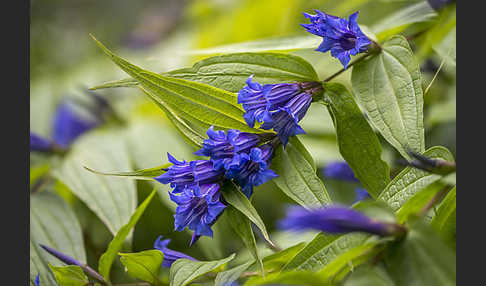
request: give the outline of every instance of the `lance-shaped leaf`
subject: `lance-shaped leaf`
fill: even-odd
[[[248,269],[254,262],[253,261],[249,261],[245,263],[228,270],[224,271],[218,273],[215,279],[215,286],[225,286],[232,285],[232,283],[238,279],[242,273]]]
[[[336,134],[340,152],[353,171],[356,177],[373,197],[377,197],[379,193],[383,190],[390,180],[389,167],[381,158],[381,146],[377,136],[368,123],[351,95],[343,85],[335,83],[326,83],[324,86],[325,92],[324,99],[333,119],[336,130]]]
[[[255,80],[263,84],[271,84],[285,82],[294,82],[318,80],[316,72],[308,62],[301,58],[293,55],[273,53],[233,53],[204,59],[196,63],[193,67],[176,70],[165,73],[162,75],[204,83],[236,94],[244,85],[248,77],[253,74]],[[116,87],[127,87],[139,85],[137,79],[124,79],[118,81],[108,82],[92,88],[96,89]]]
[[[142,215],[152,199],[156,193],[156,190],[153,190],[152,192],[140,205],[131,217],[128,223],[121,228],[110,243],[105,253],[100,257],[99,262],[99,272],[108,282],[110,279],[110,272],[112,264],[117,254],[121,249],[125,240]]]
[[[57,282],[62,286],[84,286],[89,285],[90,282],[80,266],[75,265],[63,266],[58,266],[48,265],[53,272],[55,276]]]
[[[242,213],[236,209],[232,206],[228,206],[225,211],[225,214],[228,216],[229,222],[232,228],[242,240],[251,254],[258,263],[261,272],[264,276],[264,270],[262,260],[258,252],[256,241],[251,225],[250,220]]]
[[[169,163],[161,166],[150,168],[144,169],[128,172],[101,172],[96,170],[90,169],[91,168],[85,166],[85,169],[96,174],[100,175],[120,177],[126,177],[134,179],[143,180],[154,180],[154,177],[160,176],[161,175],[167,171],[165,170],[173,164]]]
[[[422,80],[419,66],[416,61],[407,41],[403,36],[394,36],[384,43],[382,52],[377,55],[366,59],[354,66],[352,72],[352,86],[355,94],[360,104],[365,110],[370,120],[387,141],[397,149],[403,157],[409,159],[406,149],[410,149],[421,154],[424,150],[423,103]]]
[[[280,176],[272,180],[286,195],[304,207],[320,206],[329,204],[331,200],[321,180],[317,175],[313,159],[299,140],[295,137],[291,137],[288,144],[285,149],[280,145],[275,152],[275,157],[272,159],[271,168]]]
[[[31,196],[30,219],[31,232],[34,236],[39,244],[47,245],[80,261],[86,262],[86,256],[81,227],[74,213],[71,208],[63,199],[53,192],[47,191],[42,191]],[[63,264],[53,257],[48,257],[48,261],[52,264],[57,266]]]
[[[393,210],[397,211],[411,197],[418,192],[439,179],[440,175],[433,174],[422,170],[411,167],[407,167],[396,176],[392,180],[378,197],[378,200],[384,200]],[[423,153],[425,155],[431,158],[437,158],[452,162],[455,160],[452,155],[445,147],[437,146],[429,149]]]
[[[96,214],[106,225],[111,233],[115,234],[123,225],[127,223],[136,206],[136,190],[134,181],[121,178],[116,178],[94,174],[83,167],[88,166],[93,169],[106,172],[121,170],[131,170],[131,164],[123,134],[117,131],[106,131],[104,132],[100,130],[84,135],[75,142],[71,150],[62,161],[61,165],[54,173],[55,177],[62,182]]]
[[[441,204],[431,222],[431,226],[437,230],[444,241],[455,249],[456,247],[456,187],[454,187],[447,195],[444,200]]]
[[[133,78],[137,80],[153,100],[159,101],[163,104],[167,104],[172,110],[179,110],[175,113],[182,118],[195,118],[207,124],[229,129],[230,128],[256,133],[262,133],[262,130],[251,128],[246,124],[243,118],[244,111],[237,103],[237,99],[235,94],[201,83],[165,76],[148,71],[136,66],[117,56],[107,49],[98,41],[93,37],[100,48],[109,56],[112,61]]]
[[[186,259],[180,259],[174,262],[171,267],[169,276],[170,286],[182,286],[187,285],[194,280],[199,277],[205,274],[215,270],[221,267],[234,258],[236,254],[233,254],[228,257],[220,260],[208,261],[193,261]]]
[[[131,276],[150,283],[154,285],[158,285],[162,283],[159,278],[159,274],[162,264],[164,255],[161,251],[157,250],[149,250],[136,253],[119,253],[121,262],[125,267],[129,275]]]

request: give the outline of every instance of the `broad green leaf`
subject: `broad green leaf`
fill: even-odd
[[[395,284],[391,279],[385,270],[380,267],[374,265],[368,266],[370,265],[364,265],[359,267],[348,276],[344,282],[342,286],[394,286]]]
[[[182,286],[187,285],[197,278],[205,274],[220,268],[235,257],[235,254],[233,254],[228,257],[220,260],[208,261],[193,261],[186,259],[180,259],[174,262],[171,267],[169,276],[170,286]]]
[[[432,47],[437,54],[443,59],[444,59],[446,64],[451,66],[455,68],[456,66],[456,27],[455,25],[445,37],[444,35],[444,37],[440,43]]]
[[[264,277],[253,277],[246,281],[245,286],[260,285],[295,285],[318,286],[322,286],[331,285],[325,282],[318,274],[310,271],[295,271],[291,271],[283,273],[273,273],[268,275]]]
[[[401,32],[407,28],[410,24],[428,21],[432,19],[437,16],[437,14],[428,3],[427,1],[420,1],[396,12],[385,18],[381,20],[370,28],[377,34],[378,40],[383,40],[392,35],[397,34]]]
[[[104,254],[100,257],[99,262],[99,272],[108,282],[110,279],[110,272],[112,264],[117,254],[121,249],[125,240],[142,215],[152,199],[156,193],[156,190],[153,190],[151,194],[143,201],[130,218],[129,222],[125,225],[118,231],[113,239],[108,246],[108,248]]]
[[[451,245],[455,250],[456,246],[456,187],[454,187],[447,195],[444,200],[439,207],[436,214],[433,218],[431,222],[431,226],[437,230],[445,242],[449,245]]]
[[[215,279],[215,286],[226,286],[230,285],[239,278],[241,274],[249,268],[254,262],[253,261],[249,261],[247,262],[242,264],[231,269],[224,271],[218,273]]]
[[[159,274],[163,260],[164,254],[159,250],[147,250],[136,253],[119,253],[121,263],[125,266],[126,270],[131,277],[137,278],[141,280],[146,281],[154,285],[160,284]]]
[[[422,80],[419,66],[414,58],[413,54],[407,41],[403,36],[394,36],[383,44],[383,50],[379,54],[356,64],[353,68],[351,77],[353,90],[360,104],[366,112],[370,120],[387,141],[399,151],[404,158],[410,158],[406,151],[408,149],[418,152],[424,152],[423,104]]]
[[[367,239],[368,235],[358,233],[354,233],[343,235],[335,235],[320,233],[310,242],[291,260],[286,264],[282,270],[282,272],[292,270],[306,270],[315,271],[321,269],[330,263],[335,258],[351,249],[360,245]]]
[[[351,95],[343,85],[335,83],[324,84],[325,93],[324,94],[326,103],[334,121],[340,153],[349,165],[358,179],[364,187],[374,198],[380,193],[390,181],[389,166],[381,158],[381,146],[377,136],[368,123]]]
[[[54,173],[55,177],[63,183],[97,215],[101,221],[105,223],[109,230],[114,234],[124,225],[126,224],[136,207],[136,190],[134,181],[124,179],[98,175],[86,170],[84,166],[103,172],[111,172],[119,170],[131,170],[131,164],[123,133],[116,131],[100,130],[91,132],[76,140],[71,150],[62,161],[61,165]]]
[[[83,271],[80,267],[76,265],[62,266],[56,267],[58,266],[48,265],[53,272],[55,276],[57,282],[62,286],[84,286],[90,283],[87,277]]]
[[[125,177],[142,180],[154,180],[154,177],[160,176],[160,175],[164,174],[166,169],[172,165],[172,164],[168,163],[161,166],[150,168],[138,170],[130,172],[117,172],[107,173],[94,170],[90,169],[90,168],[85,166],[85,168],[89,171],[99,175],[112,176],[121,177]]]
[[[162,75],[193,81],[204,83],[230,92],[237,93],[245,84],[245,82],[250,75],[254,74],[254,79],[262,84],[271,84],[285,82],[297,82],[318,80],[316,72],[308,62],[301,58],[293,55],[272,53],[235,53],[206,58],[196,63],[193,67],[176,70],[165,73]],[[134,79],[125,79],[123,80],[106,83],[92,88],[93,89],[116,87],[128,87],[137,85],[139,83]]]
[[[396,176],[392,180],[378,197],[378,199],[386,202],[393,210],[397,211],[410,197],[430,184],[438,180],[440,176],[418,169],[411,167],[406,167]],[[453,162],[454,159],[451,153],[445,148],[440,146],[435,146],[422,153],[428,157],[441,159]]]
[[[272,180],[286,195],[304,207],[308,207],[326,205],[331,202],[330,198],[320,178],[317,176],[314,162],[310,155],[300,141],[295,137],[291,137],[285,149],[280,145],[275,152],[270,168],[280,176]]]
[[[253,257],[258,263],[262,275],[264,275],[264,270],[262,260],[258,252],[256,241],[251,225],[250,220],[241,212],[232,206],[228,206],[225,210],[225,212],[229,219],[229,222],[232,228],[243,241],[249,251]]]
[[[179,116],[184,119],[189,118],[195,118],[207,124],[225,128],[231,128],[254,133],[262,133],[262,130],[260,130],[248,127],[243,118],[244,111],[237,103],[237,99],[235,94],[201,83],[160,75],[140,68],[115,55],[107,49],[98,41],[93,37],[100,48],[109,56],[112,61],[133,78],[137,80],[148,93],[152,99],[168,106]]]
[[[443,189],[446,185],[439,180],[438,180],[418,192],[408,199],[403,205],[397,212],[397,217],[400,223],[403,223],[408,220],[408,218],[414,215],[418,215],[421,211],[433,197]]]
[[[267,232],[265,225],[263,221],[256,210],[246,196],[242,193],[238,187],[234,184],[228,183],[224,185],[222,192],[224,199],[232,206],[243,214],[259,228],[263,235],[266,240],[271,244],[273,244]]]
[[[40,285],[54,285],[52,286],[58,285],[55,280],[55,278],[49,268],[47,262],[47,255],[44,250],[39,247],[39,245],[33,236],[31,231],[29,240],[30,248],[30,281],[33,286],[37,275],[39,276]]]
[[[385,257],[385,264],[388,272],[397,286],[407,285],[420,285],[441,286],[456,285],[456,256],[453,250],[446,246],[432,229],[418,221],[412,225],[410,230],[406,237],[401,241],[396,242],[387,252],[387,257]]]

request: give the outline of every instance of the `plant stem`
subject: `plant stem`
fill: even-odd
[[[423,208],[420,212],[419,215],[421,216],[425,216],[430,209],[437,203],[442,200],[449,191],[451,186],[448,185],[445,187],[436,194],[434,196]]]

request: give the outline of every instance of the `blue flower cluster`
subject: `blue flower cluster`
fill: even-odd
[[[297,124],[305,115],[312,101],[312,96],[322,91],[322,85],[317,82],[287,83],[271,84],[262,85],[257,82],[252,82],[254,76],[250,76],[246,82],[246,86],[239,91],[237,99],[239,104],[242,104],[245,111],[244,118],[249,127],[253,128],[256,121],[263,124],[259,127],[265,130],[274,130],[284,146],[288,143],[289,137],[304,133],[306,132]]]
[[[269,169],[273,148],[269,143],[259,146],[261,142],[259,135],[231,129],[227,131],[216,131],[211,126],[207,131],[208,139],[204,140],[202,149],[194,153],[200,156],[209,156],[210,160],[178,161],[168,153],[168,159],[172,164],[165,173],[155,178],[159,183],[170,184],[172,190],[169,194],[172,201],[178,205],[174,216],[175,220],[175,230],[181,231],[187,228],[194,231],[191,241],[191,246],[201,235],[212,237],[213,233],[211,227],[222,213],[226,207],[220,192],[220,188],[225,179],[232,179],[242,187],[243,191],[248,198],[252,195],[254,186],[258,186],[277,176],[274,171]]]
[[[316,15],[304,13],[304,16],[310,20],[311,24],[300,24],[309,32],[323,38],[322,42],[316,50],[324,53],[330,51],[332,56],[338,59],[344,67],[346,69],[350,60],[350,55],[356,55],[367,51],[368,47],[372,42],[367,37],[361,30],[357,23],[358,11],[350,15],[348,20],[324,13],[324,12],[315,9]]]

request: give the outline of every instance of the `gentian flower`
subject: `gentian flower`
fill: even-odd
[[[363,188],[355,188],[356,198],[354,202],[356,202],[367,199],[370,199],[371,197],[367,190]]]
[[[349,165],[345,162],[337,161],[336,162],[332,162],[326,165],[326,166],[323,170],[323,175],[328,178],[346,181],[351,182],[359,182]]]
[[[84,266],[84,264],[73,258],[50,247],[40,244],[40,246],[50,254],[52,255],[61,261],[67,264],[67,265],[71,265]]]
[[[38,273],[37,275],[34,282],[36,286],[40,286],[40,278]]]
[[[303,129],[297,124],[304,116],[312,100],[312,96],[322,90],[321,84],[317,82],[289,83],[271,84],[262,85],[257,82],[252,82],[253,76],[250,76],[246,82],[247,85],[238,92],[238,103],[243,105],[245,111],[244,118],[247,124],[253,128],[256,121],[264,124],[260,127],[267,130],[274,129],[278,135],[283,144],[286,145],[290,136],[304,133]]]
[[[155,179],[163,184],[167,184],[170,183],[174,193],[179,193],[187,188],[191,188],[201,184],[209,184],[221,181],[224,175],[223,171],[215,170],[211,161],[207,160],[197,160],[188,162],[176,160],[173,156],[168,153],[168,159],[172,164],[165,173],[155,178]]]
[[[232,161],[229,164],[225,176],[230,179],[234,179],[242,188],[245,195],[246,195],[249,199],[253,192],[253,186],[258,186],[278,176],[274,171],[269,169],[273,148],[270,144],[266,144],[259,147],[252,148],[249,154],[245,153],[238,154],[234,156]]]
[[[49,152],[53,150],[53,142],[35,133],[31,132],[30,133],[30,150],[34,151],[45,152]]]
[[[372,219],[360,212],[347,207],[335,206],[310,210],[300,207],[290,207],[287,213],[287,217],[279,222],[280,228],[288,230],[295,230],[299,231],[312,229],[334,234],[340,234],[354,232],[364,232],[381,236],[386,236],[395,235],[404,231],[403,227],[392,223],[383,222]]]
[[[241,132],[239,130],[229,129],[226,135],[225,131],[215,131],[212,125],[207,131],[208,139],[204,140],[202,149],[194,153],[195,155],[204,156],[208,156],[213,164],[214,169],[219,170],[228,165],[231,161],[234,155],[238,153],[247,152],[252,148],[258,145],[260,140],[257,134]]]
[[[214,184],[210,184],[196,185],[191,187],[187,187],[179,194],[169,193],[171,200],[178,204],[174,217],[175,219],[175,230],[181,231],[188,227],[189,229],[194,231],[192,239],[190,244],[192,245],[202,235],[213,237],[213,233],[211,227],[216,220],[226,207],[221,201],[219,189],[220,185],[216,183]]]
[[[316,15],[304,13],[304,16],[310,20],[311,24],[300,24],[309,32],[324,39],[316,51],[324,52],[331,51],[331,55],[339,60],[346,70],[351,55],[355,55],[366,51],[371,42],[361,30],[357,23],[358,11],[350,15],[348,20],[346,19],[327,14],[315,9]]]
[[[196,261],[196,259],[183,253],[167,248],[167,246],[170,242],[172,240],[168,239],[162,240],[164,238],[160,235],[154,244],[154,248],[160,250],[164,255],[162,266],[165,267],[169,267],[177,260],[183,258],[191,260]]]

